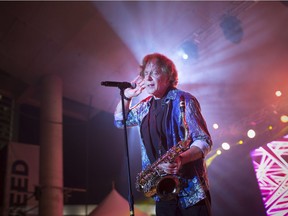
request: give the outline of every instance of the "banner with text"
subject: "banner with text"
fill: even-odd
[[[6,187],[4,204],[6,211],[4,213],[12,215],[34,215],[35,209],[38,209],[38,202],[36,198],[37,194],[37,187],[39,183],[39,146],[32,145],[13,142],[15,143],[9,143],[8,147],[8,151],[6,177]]]

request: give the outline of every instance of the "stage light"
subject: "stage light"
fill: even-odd
[[[243,140],[239,140],[238,143],[239,145],[240,143],[240,145],[244,143]]]
[[[241,21],[235,16],[225,14],[221,19],[220,26],[222,29],[225,38],[233,43],[240,43],[243,37],[243,29],[241,25]]]
[[[270,124],[268,127],[268,130],[272,130],[273,128],[272,124],[271,126]]]
[[[185,53],[183,53],[182,56],[183,59],[186,60],[190,57]]]
[[[221,155],[222,153],[222,151],[221,150],[217,150],[216,153],[217,155]]]
[[[187,41],[182,44],[180,49],[178,53],[180,53],[181,56],[184,60],[193,59],[195,60],[198,59],[198,45],[193,41]]]
[[[282,115],[280,118],[281,122],[286,123],[288,123],[288,116],[286,115]]]
[[[250,129],[249,131],[248,129],[247,136],[252,139],[253,138],[256,136],[256,132],[254,130]]]
[[[279,97],[282,95],[282,92],[278,90],[278,91],[275,92],[275,94],[278,98]]]
[[[225,150],[229,150],[230,148],[230,144],[225,142],[223,143],[222,144],[222,148]]]
[[[214,123],[213,126],[214,129],[218,129],[219,127],[220,126],[216,123]]]
[[[211,156],[210,157],[206,159],[206,166],[209,167],[214,159],[220,154],[217,154],[217,152]]]

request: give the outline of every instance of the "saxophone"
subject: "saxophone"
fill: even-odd
[[[170,199],[176,196],[179,192],[181,188],[180,176],[165,173],[164,171],[158,168],[158,165],[164,162],[174,162],[177,157],[182,153],[189,149],[191,141],[188,137],[189,137],[189,132],[185,117],[185,100],[184,96],[180,96],[180,108],[181,114],[182,126],[185,132],[185,136],[184,140],[179,141],[176,145],[169,149],[168,151],[152,164],[148,166],[145,170],[141,171],[136,177],[136,188],[139,192],[143,192],[146,197],[151,197],[157,194],[161,199]]]

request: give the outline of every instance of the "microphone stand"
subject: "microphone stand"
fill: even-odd
[[[118,87],[120,90],[121,99],[122,109],[123,118],[124,130],[125,145],[126,155],[127,168],[128,176],[128,199],[130,211],[130,216],[134,216],[134,200],[132,192],[131,183],[130,164],[129,157],[129,153],[128,140],[127,131],[126,116],[124,102],[124,90],[127,88],[133,87],[130,83],[124,82],[112,82],[106,81],[108,82],[101,82],[101,85],[112,87]]]
[[[134,200],[132,192],[131,183],[130,165],[129,156],[128,138],[127,133],[126,115],[125,111],[124,102],[124,92],[125,88],[123,88],[119,87],[120,91],[122,107],[123,120],[124,124],[124,131],[126,155],[127,168],[128,174],[128,193],[129,191],[128,198],[130,210],[130,216],[134,216]]]
[[[122,109],[124,128],[124,136],[125,140],[126,158],[128,175],[128,197],[130,212],[130,216],[134,216],[134,200],[132,192],[131,183],[130,165],[129,156],[128,138],[127,133],[126,115],[125,111],[124,100],[124,89],[125,91],[126,87],[121,87],[119,86],[121,98]]]

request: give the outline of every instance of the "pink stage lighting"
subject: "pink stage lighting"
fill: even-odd
[[[268,216],[288,216],[288,135],[283,140],[274,141],[252,151],[251,154],[255,171],[265,208]]]

